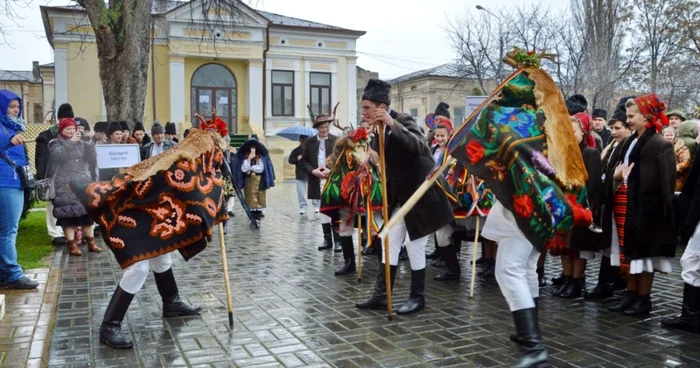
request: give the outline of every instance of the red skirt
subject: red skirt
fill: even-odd
[[[620,250],[620,270],[628,273],[630,264],[624,255],[624,250],[625,228],[627,204],[628,197],[626,184],[622,184],[614,194],[613,213],[616,226]]]

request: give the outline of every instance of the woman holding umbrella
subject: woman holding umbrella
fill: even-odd
[[[266,207],[266,195],[265,191],[269,188],[274,187],[275,174],[269,155],[267,148],[259,141],[255,134],[250,139],[243,144],[238,150],[236,154],[238,159],[236,166],[233,170],[235,185],[244,190],[244,196],[258,224]]]

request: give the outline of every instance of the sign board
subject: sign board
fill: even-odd
[[[465,99],[465,119],[469,117],[478,107],[488,96],[466,96]]]
[[[140,146],[137,144],[99,144],[95,146],[97,155],[97,168],[102,169],[125,168],[135,165],[141,161],[140,152]]]

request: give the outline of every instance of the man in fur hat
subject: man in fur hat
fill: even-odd
[[[166,139],[175,143],[179,143],[179,141],[177,137],[177,128],[175,123],[171,122],[167,122],[165,125],[165,139]]]
[[[594,109],[592,114],[593,120],[593,130],[601,139],[603,147],[607,147],[613,139],[610,131],[607,127],[607,110],[603,109]]]
[[[386,167],[379,168],[386,171],[386,186],[390,214],[395,214],[423,182],[433,169],[434,163],[430,150],[417,124],[411,116],[389,110],[391,85],[380,80],[370,78],[362,96],[362,118],[372,124],[384,129],[384,152]],[[408,314],[420,311],[425,308],[425,269],[426,263],[425,252],[428,236],[453,220],[453,213],[446,197],[437,186],[432,186],[406,216],[389,232],[390,260],[390,278],[392,287],[395,280],[400,250],[405,241],[412,271],[411,279],[410,298],[397,310],[397,314]],[[358,309],[386,309],[386,281],[384,267],[380,267],[373,294],[367,301],[355,304]]]
[[[125,121],[120,121],[119,123],[121,127],[122,134],[121,143],[123,144],[132,143],[128,141],[128,140],[131,134],[131,132],[128,123]]]
[[[139,122],[135,122],[133,132],[130,138],[129,143],[135,143],[142,147],[147,143],[151,141],[145,133],[145,129],[143,123]]]
[[[310,198],[315,209],[315,214],[319,212],[321,196],[321,190],[325,184],[330,171],[326,166],[326,158],[332,154],[337,137],[330,133],[330,126],[334,119],[333,117],[326,115],[322,115],[315,118],[313,128],[317,129],[318,133],[317,136],[311,137],[305,142],[302,157],[300,161],[300,165],[306,174],[308,179],[307,194],[309,200]],[[320,213],[322,227],[324,236],[324,244],[317,249],[324,250],[334,248],[335,252],[341,252],[340,236],[332,226],[330,217]]]
[[[94,128],[93,143],[98,144],[103,144],[107,142],[108,123],[104,121],[96,122]]]
[[[48,146],[49,142],[58,137],[58,125],[57,122],[48,129],[40,133],[36,140],[35,156],[36,180],[45,179],[48,170],[49,158],[49,151]],[[56,220],[53,215],[53,206],[52,201],[47,201],[46,208],[46,224],[48,233],[52,240],[53,246],[65,246],[68,242],[64,236],[62,228],[56,225]],[[59,120],[65,118],[75,118],[72,106],[68,103],[64,103],[58,107],[57,118]]]

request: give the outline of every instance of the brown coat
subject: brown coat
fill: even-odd
[[[307,175],[308,179],[307,190],[307,199],[313,199],[320,200],[321,196],[320,179],[310,173],[318,167],[319,140],[317,135],[308,139],[305,143],[300,164],[302,168]],[[337,137],[329,134],[325,142],[326,159],[333,153],[333,150]]]
[[[691,162],[691,157],[689,149],[680,140],[675,144],[676,162],[676,173],[677,175],[675,185],[675,191],[679,192],[682,190],[690,172]]]
[[[673,146],[660,135],[652,131],[646,131],[640,138],[630,155],[630,162],[635,164],[627,179],[628,195],[626,213],[624,248],[622,250],[628,260],[641,259],[651,257],[675,257],[676,233],[673,206],[673,200],[676,175],[676,157]],[[618,160],[623,161],[627,150],[635,136],[630,136],[621,143],[622,147]]]

